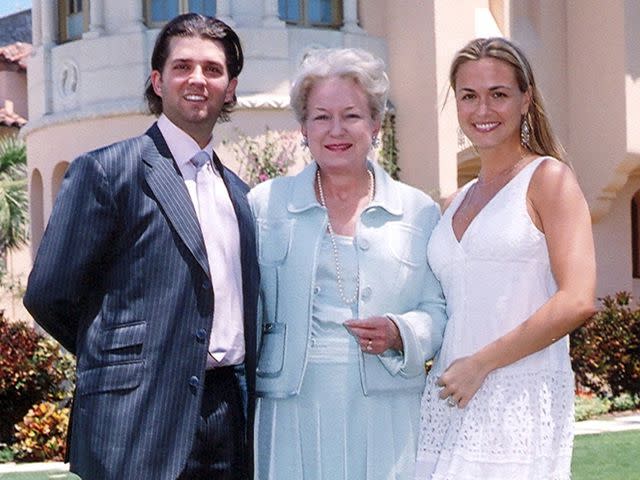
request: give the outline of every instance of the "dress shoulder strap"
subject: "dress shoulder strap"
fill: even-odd
[[[549,156],[539,156],[523,168],[517,175],[513,180],[518,184],[525,187],[525,191],[528,190],[529,185],[534,174],[537,169],[545,160],[553,158]]]

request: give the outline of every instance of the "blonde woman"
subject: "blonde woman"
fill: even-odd
[[[507,39],[475,39],[458,52],[451,67],[450,82],[455,95],[459,125],[478,151],[481,165],[478,179],[468,183],[452,198],[432,236],[428,249],[429,261],[444,290],[448,316],[443,345],[428,376],[422,403],[422,421],[416,479],[510,479],[550,480],[569,479],[572,448],[574,383],[567,334],[584,322],[594,312],[595,265],[590,216],[587,205],[571,168],[563,160],[563,151],[553,135],[530,66],[522,51]]]

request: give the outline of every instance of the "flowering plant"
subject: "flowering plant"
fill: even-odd
[[[73,357],[62,349],[59,344],[49,337],[42,336],[32,327],[23,322],[12,322],[0,315],[0,442],[11,443],[14,435],[14,425],[19,422],[33,405],[45,401],[57,401],[67,399],[73,390],[75,363]]]
[[[21,422],[15,426],[15,436],[17,441],[12,447],[15,458],[24,461],[64,460],[66,449],[66,438],[69,421],[70,408],[60,406],[52,402],[44,402],[33,406]]]
[[[253,137],[241,134],[235,143],[225,142],[234,153],[240,162],[240,169],[239,174],[251,187],[270,178],[286,175],[300,153],[299,134],[292,131],[280,131],[267,128],[264,134]]]

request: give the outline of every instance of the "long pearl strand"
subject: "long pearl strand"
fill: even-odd
[[[327,216],[328,228],[335,263],[337,284],[340,297],[345,304],[351,305],[357,301],[359,293],[360,281],[359,271],[357,272],[355,293],[351,298],[347,298],[344,291],[342,272],[342,266],[339,260],[338,250],[334,231],[328,214]],[[321,178],[319,169],[317,171],[316,176],[321,206],[327,208]],[[369,195],[368,204],[372,202],[374,195],[374,178],[372,173],[368,168],[367,171],[369,178]]]

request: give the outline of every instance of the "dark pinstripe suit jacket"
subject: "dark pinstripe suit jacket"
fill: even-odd
[[[194,209],[183,179],[156,124],[143,135],[85,154],[72,162],[63,182],[30,276],[24,302],[36,321],[77,357],[77,380],[72,419],[70,451],[71,470],[86,479],[173,479],[179,474],[190,451],[199,413],[214,299],[205,248]],[[244,299],[247,379],[249,394],[249,418],[252,424],[255,377],[255,321],[258,281],[253,224],[246,198],[247,186],[225,167],[223,175],[238,218],[241,242]]]

